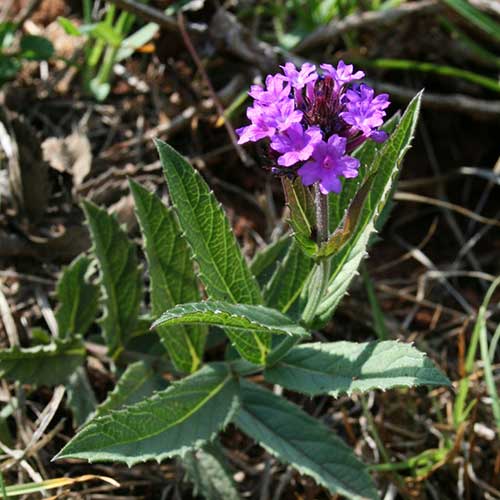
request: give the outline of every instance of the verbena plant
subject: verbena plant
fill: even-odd
[[[59,284],[58,338],[28,349],[13,349],[0,353],[0,371],[3,376],[29,383],[50,384],[67,382],[71,404],[83,422],[91,410],[83,408],[89,385],[81,371],[77,380],[73,372],[84,362],[85,347],[81,336],[87,332],[100,306],[104,312],[99,321],[103,338],[120,376],[116,388],[56,458],[76,458],[133,464],[179,456],[199,490],[209,498],[239,498],[223,467],[217,436],[230,422],[278,458],[333,492],[355,499],[379,498],[367,468],[332,430],[268,387],[273,384],[309,396],[350,394],[404,386],[449,384],[447,379],[426,356],[411,345],[395,341],[364,342],[310,342],[315,330],[328,322],[366,255],[372,237],[387,214],[387,203],[404,154],[410,146],[419,111],[420,94],[413,99],[402,116],[396,115],[381,128],[389,96],[375,96],[371,88],[351,83],[365,75],[341,63],[335,68],[324,64],[321,76],[311,64],[298,71],[288,63],[281,74],[268,77],[265,88],[253,87],[254,106],[247,111],[252,124],[239,130],[240,142],[265,140],[274,173],[282,177],[293,231],[257,253],[250,265],[246,262],[222,208],[199,173],[167,143],[156,142],[169,190],[170,208],[134,181],[130,181],[148,264],[150,304],[154,333],[148,330],[150,321],[139,315],[143,296],[142,273],[133,244],[113,216],[89,202],[83,204],[94,245],[92,257],[81,256],[66,270]],[[219,334],[215,328],[223,330],[233,346],[220,361],[203,362],[206,339],[214,344]],[[99,287],[86,279],[96,259],[100,274]],[[169,368],[180,377],[169,385],[160,375]],[[157,344],[158,337],[169,355],[170,368]]]

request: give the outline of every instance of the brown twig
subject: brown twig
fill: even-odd
[[[161,11],[148,5],[131,0],[109,0],[118,7],[126,11],[134,14],[149,22],[157,23],[161,27],[166,30],[172,32],[179,32],[179,27],[176,21],[172,18],[166,15]],[[202,34],[206,32],[208,28],[202,24],[197,24],[191,23],[186,26],[188,30],[194,33]]]
[[[491,119],[498,119],[500,116],[500,101],[496,100],[492,100],[480,99],[461,94],[447,94],[447,95],[425,92],[422,99],[423,106],[430,108],[461,112],[480,118]],[[403,87],[389,83],[373,81],[372,84],[378,91],[389,93],[393,99],[406,102],[410,101],[415,96],[416,90]]]
[[[224,109],[216,92],[201,61],[187,31],[184,17],[180,11],[178,17],[178,24],[182,38],[190,54],[208,89],[218,114],[220,119],[222,119],[230,139],[238,155],[243,163],[248,166],[252,164],[252,160],[245,152],[242,147],[238,144],[236,135],[232,126],[228,118],[224,114]]]
[[[405,3],[398,7],[390,9],[374,11],[368,11],[347,16],[343,19],[333,21],[327,25],[321,27],[305,38],[294,48],[294,52],[301,53],[310,49],[330,42],[338,36],[350,30],[366,27],[377,28],[398,22],[404,17],[416,14],[422,14],[433,13],[440,9],[441,5],[435,0],[426,0],[419,2],[411,2]]]

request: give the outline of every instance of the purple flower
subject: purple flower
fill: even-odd
[[[278,74],[276,75],[267,75],[265,83],[267,89],[263,89],[260,85],[252,85],[249,94],[252,97],[261,104],[271,104],[289,98],[290,90],[290,85],[286,84],[286,78],[282,75]]]
[[[314,83],[318,79],[318,75],[316,72],[316,66],[310,63],[303,63],[299,72],[294,64],[289,62],[284,65],[286,66],[281,66],[285,75],[286,80],[290,83],[293,88],[300,90],[305,87],[309,83]]]
[[[352,178],[358,176],[359,161],[355,158],[345,155],[347,139],[334,134],[329,138],[327,142],[322,141],[316,145],[312,154],[312,160],[304,164],[297,172],[301,176],[303,184],[307,186],[318,182],[320,189],[323,194],[327,194],[330,192],[340,193],[342,187],[342,183],[339,177]]]
[[[273,139],[270,145],[272,149],[282,154],[278,159],[278,165],[288,167],[301,161],[306,161],[311,157],[316,145],[322,141],[322,134],[319,127],[310,127],[306,130],[298,123],[294,123],[282,134],[276,134]]]
[[[248,142],[255,142],[266,137],[272,138],[278,131],[282,132],[288,129],[293,123],[298,123],[302,120],[303,114],[300,110],[294,109],[294,102],[291,98],[286,100],[266,106],[256,104],[252,107],[247,109],[247,116],[251,121],[251,125],[237,129],[236,133],[240,136],[238,141],[239,145]]]
[[[354,129],[362,132],[366,137],[370,137],[375,129],[383,124],[383,119],[386,114],[384,110],[390,105],[388,98],[388,94],[380,94],[374,98],[374,89],[362,83],[358,90],[347,90],[345,97],[345,106],[346,110],[340,113],[341,118]]]
[[[359,161],[349,155],[367,140],[382,142],[388,138],[387,133],[379,129],[383,122],[389,102],[387,93],[376,96],[372,88],[364,84],[358,85],[355,81],[364,78],[364,72],[354,70],[353,66],[339,61],[336,67],[329,64],[321,64],[323,75],[318,75],[315,64],[305,63],[298,69],[291,61],[281,67],[283,73],[267,76],[264,87],[253,84],[249,93],[255,103],[246,111],[250,124],[237,130],[239,144],[264,140],[271,151],[270,157],[274,162],[270,170],[277,175],[300,176],[305,186],[318,182],[322,193],[340,192],[342,187],[341,178],[352,178],[358,175]]]
[[[320,66],[326,76],[331,77],[336,83],[336,88],[339,89],[343,86],[354,81],[362,79],[365,75],[363,71],[358,71],[353,73],[354,70],[353,65],[346,65],[341,59],[338,63],[337,68],[329,64],[323,64]]]

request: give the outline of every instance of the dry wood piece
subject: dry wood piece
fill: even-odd
[[[329,43],[336,37],[350,30],[366,27],[372,28],[390,25],[398,22],[402,18],[410,15],[434,13],[441,8],[440,4],[435,0],[425,0],[421,2],[411,2],[403,4],[401,6],[391,9],[375,11],[369,11],[350,15],[341,20],[334,20],[327,25],[318,29],[308,36],[294,48],[294,52],[303,52],[323,44]]]
[[[164,14],[162,11],[145,4],[132,0],[111,0],[113,4],[122,9],[138,16],[147,21],[157,23],[162,28],[171,32],[178,32],[179,28],[176,20]],[[188,30],[194,33],[202,34],[206,32],[207,28],[205,25],[201,24],[190,23],[186,25]]]
[[[210,36],[218,48],[256,66],[264,72],[270,72],[276,69],[278,64],[277,49],[266,43],[255,39],[250,32],[240,24],[235,16],[221,8],[217,12],[212,18],[209,29]]]
[[[440,109],[466,113],[477,118],[490,119],[497,119],[500,115],[500,101],[496,100],[492,100],[480,99],[461,94],[438,94],[425,92],[422,99],[423,105],[429,108]],[[416,91],[412,89],[402,87],[392,84],[380,82],[373,82],[374,87],[379,91],[389,93],[394,100],[409,101],[414,96]]]

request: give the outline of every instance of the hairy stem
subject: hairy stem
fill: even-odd
[[[308,285],[308,299],[302,315],[302,319],[306,326],[310,326],[314,319],[317,310],[323,298],[328,285],[330,274],[330,259],[324,259],[317,262],[312,271],[311,278]],[[327,241],[329,236],[328,205],[328,196],[322,194],[318,184],[315,184],[316,226],[317,224],[317,238],[318,246]]]

